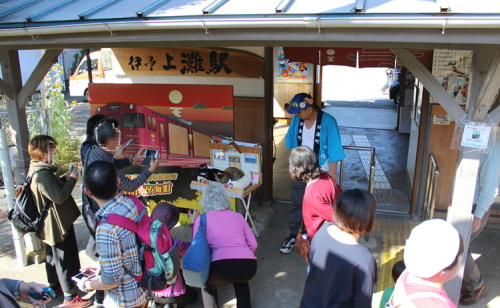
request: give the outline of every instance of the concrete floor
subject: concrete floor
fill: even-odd
[[[258,270],[256,275],[250,282],[253,306],[257,308],[278,307],[298,307],[306,274],[306,265],[297,253],[281,254],[278,250],[283,240],[288,234],[287,226],[289,205],[285,203],[289,198],[290,181],[287,170],[288,150],[282,145],[282,140],[287,130],[287,125],[279,125],[275,127],[276,159],[274,166],[273,179],[275,202],[269,207],[260,207],[254,202],[251,206],[251,212],[260,235],[256,255],[258,259]],[[355,106],[350,102],[333,101],[327,105],[341,124],[343,143],[348,144],[354,142],[353,136],[364,136],[372,146],[376,147],[378,160],[393,191],[404,195],[407,188],[401,179],[405,177],[402,167],[406,165],[404,155],[406,137],[392,130],[396,120],[389,119],[384,127],[360,129],[354,125],[355,121],[347,117],[357,113],[358,122],[369,123],[361,117],[368,112],[362,108],[368,106],[383,114],[394,113],[390,102],[373,102],[366,100]],[[367,246],[376,258],[379,265],[379,279],[373,301],[373,307],[378,307],[381,290],[391,283],[387,271],[395,261],[401,258],[405,240],[413,226],[417,223],[408,216],[379,213],[377,217],[376,230],[372,233],[368,242],[361,241],[363,245]],[[498,256],[500,252],[500,228],[496,225],[488,225],[481,235],[471,243],[471,250],[476,258],[488,285],[488,291],[477,303],[468,307],[500,307],[500,277],[497,273]],[[9,223],[0,219],[0,277],[13,278],[46,283],[44,264],[37,264],[22,268],[18,267]],[[344,179],[344,187],[366,186],[366,176],[358,153],[352,150],[346,162],[346,175]],[[82,266],[91,263],[83,251],[89,236],[81,216],[75,224]],[[85,122],[89,115],[88,104],[79,104],[74,110],[77,117],[71,128],[80,136],[84,136]],[[220,288],[219,295],[221,307],[225,308],[236,307],[234,293],[231,286]],[[177,227],[173,233],[180,238],[188,238],[189,231],[184,227]],[[57,307],[63,301],[60,296],[46,307]],[[73,194],[78,204],[81,196],[78,185]],[[188,308],[203,307],[201,300]],[[392,203],[398,210],[405,211],[398,203]],[[361,143],[366,140],[356,140]],[[4,200],[4,193],[0,198]]]

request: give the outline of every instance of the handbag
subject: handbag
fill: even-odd
[[[209,275],[211,259],[211,251],[206,236],[206,214],[201,214],[199,228],[185,255],[184,255],[182,264],[183,272],[183,276],[186,284],[195,287],[204,287]]]
[[[304,238],[302,234],[298,234],[296,237],[296,243],[294,248],[297,253],[307,262],[308,262],[308,255],[310,248],[310,242],[308,238]]]

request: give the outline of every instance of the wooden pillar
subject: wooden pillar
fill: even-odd
[[[323,108],[322,95],[322,83],[323,75],[322,66],[320,65],[315,65],[315,70],[316,76],[315,74],[314,84],[313,95],[314,103],[321,108]]]
[[[264,98],[265,102],[264,104],[265,108],[264,115],[264,133],[263,156],[263,178],[265,179],[263,187],[263,196],[262,200],[265,205],[270,205],[272,199],[273,183],[273,121],[273,108],[274,86],[273,68],[274,68],[273,47],[265,47],[264,64]]]
[[[464,241],[464,251],[457,277],[445,284],[445,288],[451,300],[457,303],[459,298],[467,252],[469,247],[471,232],[473,215],[471,214],[476,187],[480,162],[481,154],[476,152],[460,152],[459,157],[453,192],[452,203],[448,210],[447,219],[460,233]],[[500,54],[483,51],[476,51],[473,55],[472,69],[469,87],[469,91],[467,113],[467,120],[481,122],[485,120],[486,113],[478,111],[478,107],[485,107],[488,109],[493,103],[499,90],[500,68]]]
[[[27,151],[29,138],[29,132],[28,128],[25,108],[23,102],[20,102],[18,94],[21,92],[22,86],[22,82],[18,50],[0,50],[0,62],[2,66],[3,81],[11,88],[12,97],[7,97],[6,103],[8,112],[9,122],[15,134],[16,147],[18,150],[15,157],[16,165],[14,169],[14,175],[16,184],[19,185],[24,182],[30,162],[30,158]]]

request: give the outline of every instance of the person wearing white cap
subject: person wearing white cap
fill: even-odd
[[[440,219],[434,219],[425,221],[413,229],[406,243],[404,254],[404,260],[406,269],[398,280],[392,297],[387,307],[399,308],[416,307],[450,308],[456,306],[448,297],[443,287],[444,283],[454,278],[458,274],[460,257],[464,250],[463,242],[457,230],[449,223]]]
[[[318,156],[318,160],[320,168],[331,176],[333,180],[337,180],[337,163],[346,157],[344,152],[336,119],[332,116],[324,112],[314,104],[313,99],[308,93],[297,93],[289,103],[285,105],[285,109],[288,113],[293,115],[285,140],[285,146],[291,149],[301,146],[306,146],[312,149]],[[290,253],[293,249],[296,243],[296,237],[302,224],[302,205],[306,184],[306,182],[292,181],[291,188],[291,209],[289,215],[289,237],[284,242],[280,249],[281,253]]]

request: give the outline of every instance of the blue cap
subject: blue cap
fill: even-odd
[[[305,93],[297,93],[292,99],[289,103],[284,106],[286,111],[290,114],[295,114],[302,110],[303,110],[313,105],[306,101],[306,99],[312,99],[312,98],[309,94]]]

